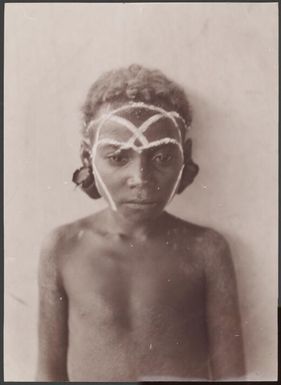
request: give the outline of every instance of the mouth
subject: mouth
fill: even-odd
[[[124,204],[129,207],[136,208],[151,208],[155,206],[159,202],[148,200],[128,200],[130,201],[125,201]]]

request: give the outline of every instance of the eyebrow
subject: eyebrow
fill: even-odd
[[[101,151],[103,151],[106,153],[115,154],[119,154],[126,151],[133,150],[132,146],[124,146],[124,143],[110,143],[110,140],[107,142],[106,138],[102,143],[98,143],[98,145],[101,149]]]
[[[109,146],[119,148],[125,148],[123,147],[131,148],[132,146],[127,145],[126,147],[126,142],[122,142],[112,139],[106,139],[106,138],[98,141],[97,145],[104,147]]]
[[[136,146],[133,144],[129,142],[122,142],[112,139],[107,139],[105,138],[98,141],[97,146],[103,146],[101,147],[111,146],[116,148],[116,151],[119,151],[132,149],[138,152],[142,152],[144,150],[162,146],[165,145],[171,144],[175,145],[179,148],[181,152],[183,152],[182,145],[176,139],[168,137],[166,137],[151,142],[145,145],[140,146]]]

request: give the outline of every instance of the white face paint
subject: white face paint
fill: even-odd
[[[96,165],[95,159],[98,146],[102,144],[118,145],[120,150],[127,149],[132,149],[139,153],[147,149],[171,143],[177,145],[181,153],[183,160],[183,150],[182,143],[186,138],[182,138],[181,131],[176,120],[180,120],[184,125],[187,131],[188,128],[183,118],[175,111],[168,112],[160,107],[146,104],[141,102],[131,102],[117,109],[108,112],[104,114],[99,118],[91,121],[88,126],[88,130],[94,126],[92,125],[97,125],[95,138],[93,147],[92,148],[92,166],[95,177],[102,188],[112,210],[116,211],[117,209],[116,205],[105,183],[104,182]],[[144,134],[152,124],[164,118],[169,119],[172,123],[177,135],[177,139],[169,137],[165,137],[160,139],[149,142],[147,138]],[[99,138],[104,124],[109,121],[120,124],[132,133],[131,137],[126,141],[118,141],[111,138]],[[155,114],[151,116],[138,127],[134,125],[131,121],[115,114],[126,110],[137,109],[141,108],[155,112]],[[184,164],[182,165],[166,205],[169,203],[175,194],[179,184],[183,170]],[[137,139],[142,145],[137,146],[134,144]]]

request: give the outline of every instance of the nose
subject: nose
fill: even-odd
[[[127,181],[129,187],[132,188],[143,187],[147,185],[149,181],[149,168],[146,160],[145,157],[141,156],[135,158],[131,165],[130,170],[130,174]]]

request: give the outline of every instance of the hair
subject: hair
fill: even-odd
[[[153,69],[149,69],[137,64],[133,64],[126,68],[122,68],[104,73],[96,81],[91,87],[87,95],[85,103],[82,107],[83,121],[82,135],[87,138],[87,126],[90,121],[95,118],[98,110],[103,104],[112,102],[125,103],[129,101],[143,102],[161,106],[165,106],[179,113],[184,119],[187,125],[191,125],[192,117],[191,108],[187,96],[182,88],[177,84],[166,77],[161,71]]]

